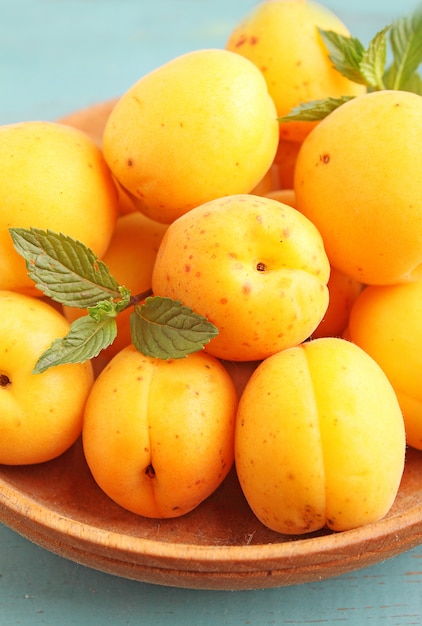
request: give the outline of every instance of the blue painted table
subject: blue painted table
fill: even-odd
[[[186,590],[140,583],[101,573],[59,557],[33,544],[8,528],[0,525],[0,626],[15,626],[112,624],[116,626],[143,624],[201,625],[338,624],[350,625],[374,624],[405,626],[422,623],[422,546],[375,566],[329,580],[289,587],[257,591],[227,592]],[[57,118],[79,108],[119,95],[143,74],[176,55],[198,47],[223,46],[230,29],[256,3],[250,0],[215,0],[208,2],[189,0],[118,0],[15,0],[1,5],[0,18],[0,124],[38,118]],[[417,4],[412,0],[403,0],[393,7],[380,0],[326,0],[325,5],[332,9],[346,22],[353,34],[365,41],[392,18],[410,11]]]

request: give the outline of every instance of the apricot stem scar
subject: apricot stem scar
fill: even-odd
[[[11,382],[10,378],[5,374],[0,374],[0,387],[7,387]]]

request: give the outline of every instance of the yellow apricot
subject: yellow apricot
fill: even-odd
[[[123,507],[135,513],[151,518],[171,518],[181,516],[196,507],[220,485],[233,465],[234,447],[234,423],[237,404],[237,394],[229,374],[218,360],[203,352],[194,353],[183,359],[165,361],[145,356],[129,345],[115,356],[96,379],[86,405],[83,428],[83,443],[86,459],[96,482],[107,495]]]
[[[292,207],[262,196],[239,194],[214,200],[193,209],[170,225],[163,238],[157,255],[152,278],[153,294],[175,298],[210,320],[218,329],[218,333],[205,348],[210,354],[228,360],[260,360],[279,350],[296,344],[306,339],[321,321],[328,304],[327,283],[330,269],[320,235],[312,223]]]
[[[349,338],[372,356],[383,369],[395,390],[403,413],[408,444],[418,449],[422,449],[422,387],[421,383],[422,361],[422,280],[399,285],[367,287],[355,301],[351,311],[348,329]]]
[[[42,299],[6,290],[0,290],[0,463],[14,465],[41,463],[57,457],[70,447],[81,434],[84,406],[93,382],[91,362],[66,364],[50,368],[44,372],[35,374],[33,370],[40,356],[57,338],[65,336],[69,330],[69,324],[61,313]]]
[[[24,261],[14,249],[9,231],[10,227],[35,227],[63,233],[81,241],[100,256],[105,252],[111,238],[117,217],[117,192],[110,172],[96,143],[83,132],[77,129],[53,122],[34,121],[0,126],[0,186],[2,201],[0,205],[0,288],[24,292],[34,296],[41,295],[28,275]]]
[[[263,361],[252,374],[239,401],[235,434],[235,463],[241,487],[250,506],[262,523],[276,531],[287,534],[301,534],[316,531],[326,526],[335,531],[347,530],[381,519],[390,510],[398,490],[404,466],[405,442],[403,419],[395,393],[383,371],[372,358],[358,346],[339,338],[320,338],[282,351]]]
[[[254,64],[239,55],[226,50],[206,49],[190,52],[175,58],[141,78],[121,97],[108,118],[103,135],[103,147],[106,160],[119,183],[136,198],[138,207],[153,220],[169,223],[199,204],[224,195],[250,192],[261,180],[271,165],[277,148],[278,138],[277,112],[262,75]]]
[[[318,3],[302,0],[267,0],[257,4],[233,29],[226,43],[226,49],[233,51],[252,61],[261,71],[267,83],[269,92],[276,104],[278,116],[284,116],[297,106],[303,103],[328,97],[338,97],[346,95],[356,95],[364,92],[365,88],[344,77],[334,68],[317,27],[335,31],[346,36],[350,34],[346,26],[333,12]],[[317,122],[290,122],[280,124],[280,138],[301,142]]]
[[[422,258],[422,214],[419,201],[422,196],[422,179],[419,174],[419,160],[422,137],[422,97],[414,93],[385,90],[360,96],[342,105],[322,121],[304,141],[297,159],[295,173],[296,207],[313,222],[321,233],[331,265],[362,283],[373,284],[388,284],[401,282],[421,270]]]
[[[167,226],[149,219],[137,210],[118,217],[111,241],[102,259],[118,282],[130,290],[133,297],[151,289],[152,273],[158,249]],[[101,361],[108,360],[124,347],[131,343],[130,318],[134,307],[129,307],[116,316],[118,333],[114,342],[101,353]],[[86,309],[63,306],[63,312],[68,320],[72,321],[87,313]]]

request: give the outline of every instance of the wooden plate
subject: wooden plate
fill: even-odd
[[[234,471],[211,497],[188,515],[174,520],[153,520],[134,515],[115,504],[97,487],[85,462],[81,444],[79,440],[68,452],[53,461],[33,466],[0,466],[0,521],[32,541],[59,555],[96,569],[131,579],[163,585],[202,589],[253,589],[292,585],[332,577],[372,565],[410,549],[422,542],[422,452],[408,449],[405,471],[397,498],[389,514],[382,521],[340,534],[324,531],[299,537],[284,536],[268,530],[254,516],[243,497]],[[89,131],[100,144],[102,128],[114,101],[109,101],[70,116],[63,121]]]
[[[0,520],[25,537],[59,555],[96,569],[131,579],[164,585],[202,589],[251,589],[284,586],[332,577],[371,565],[394,556],[422,542],[422,453],[409,449],[403,480],[395,503],[387,517],[377,523],[341,533],[322,532],[300,537],[283,536],[266,529],[253,515],[243,497],[234,471],[213,495],[190,514],[174,520],[152,520],[127,512],[109,499],[95,484],[84,459],[81,443],[77,442],[67,453],[55,460],[34,466],[0,466]]]

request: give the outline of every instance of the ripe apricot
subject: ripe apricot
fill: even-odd
[[[276,155],[274,161],[274,166],[277,170],[278,179],[280,188],[285,189],[290,189],[294,187],[294,174],[296,162],[301,146],[301,142],[297,141],[289,141],[281,139],[279,143]]]
[[[292,207],[268,198],[245,193],[217,199],[193,209],[170,225],[163,238],[157,255],[152,278],[153,294],[175,298],[207,318],[217,326],[219,333],[205,346],[208,353],[227,360],[260,360],[277,351],[296,344],[306,339],[321,321],[328,304],[328,289],[329,265],[320,235],[312,223]]]
[[[223,49],[205,49],[190,52],[175,58],[139,79],[119,100],[108,118],[103,135],[103,148],[105,157],[118,182],[136,198],[138,207],[153,220],[169,223],[199,204],[224,195],[250,192],[261,180],[271,165],[277,148],[278,138],[277,112],[262,75],[255,65],[241,56]]]
[[[354,302],[361,292],[363,288],[363,284],[344,274],[335,268],[331,268],[330,275],[328,282],[329,302],[325,315],[318,326],[312,334],[313,338],[332,336],[341,336],[348,325],[350,313]]]
[[[398,285],[384,286],[371,286],[366,288],[355,301],[351,311],[348,329],[348,337],[373,357],[383,369],[395,390],[403,413],[408,444],[418,449],[422,449],[422,387],[421,382],[422,360],[422,280]]]
[[[34,121],[0,126],[0,187],[2,199],[0,207],[0,288],[16,290],[36,296],[41,294],[27,274],[24,260],[14,249],[9,231],[10,227],[35,227],[63,233],[81,241],[99,255],[104,253],[110,241],[117,217],[117,192],[110,172],[96,143],[80,130],[53,122]]]
[[[379,365],[361,348],[341,338],[320,338],[282,351],[263,361],[252,374],[239,401],[235,435],[235,463],[241,487],[250,506],[262,523],[276,531],[287,534],[301,534],[316,531],[326,526],[335,531],[348,530],[381,519],[391,508],[399,487],[405,461],[405,436],[402,414],[393,388]]]
[[[252,61],[262,73],[267,83],[269,92],[275,102],[279,118],[285,115],[295,107],[303,103],[323,98],[362,94],[366,88],[347,79],[334,68],[318,29],[333,30],[346,36],[350,34],[346,26],[333,12],[318,3],[302,0],[268,0],[259,3],[234,27],[226,43],[226,48]],[[280,124],[280,138],[292,141],[302,141],[317,122],[290,122]]]
[[[84,405],[93,382],[91,362],[66,364],[51,368],[42,373],[32,373],[35,365],[42,353],[59,337],[65,336],[69,330],[69,324],[60,312],[41,299],[11,291],[1,290],[0,298],[0,463],[14,465],[41,463],[57,457],[72,445],[81,434]]]
[[[183,359],[165,361],[144,356],[132,346],[127,346],[112,359],[96,380],[87,402],[83,428],[83,445],[86,458],[94,478],[107,495],[128,510],[147,517],[168,518],[181,516],[196,507],[220,485],[233,465],[234,447],[234,425],[237,397],[234,385],[228,373],[219,361],[203,352],[194,353]]]
[[[321,233],[328,256],[333,266],[360,282],[370,284],[390,284],[400,282],[420,272],[422,260],[422,214],[419,201],[422,196],[422,179],[419,173],[420,146],[422,141],[422,97],[415,93],[387,90],[362,95],[342,105],[322,121],[304,141],[297,159],[295,173],[296,207],[313,222]]]
[[[138,211],[118,216],[111,241],[102,259],[118,282],[128,288],[134,296],[143,293],[151,288],[151,280],[154,263],[160,243],[167,226],[150,219]],[[131,342],[130,323],[130,316],[134,307],[130,307],[119,313],[116,319],[118,333],[114,342],[101,353],[101,361],[107,360]],[[64,306],[63,311],[68,320],[72,321],[87,313],[86,309],[82,309]]]

